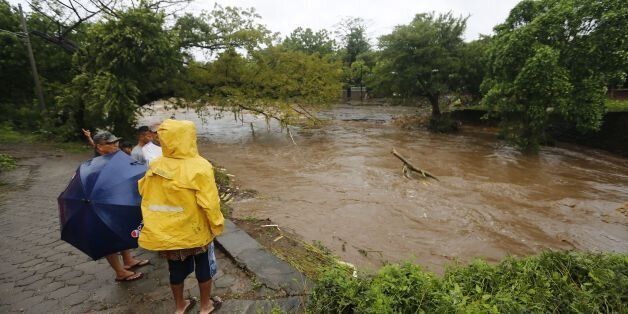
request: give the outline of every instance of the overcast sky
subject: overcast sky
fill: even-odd
[[[480,34],[491,34],[493,26],[504,21],[510,11],[519,0],[370,0],[220,0],[216,1],[200,0],[195,0],[184,10],[189,12],[210,11],[216,2],[223,6],[235,6],[245,8],[254,7],[261,16],[261,22],[274,32],[279,32],[284,37],[297,27],[311,28],[315,30],[326,29],[333,32],[334,26],[342,19],[348,17],[362,17],[367,23],[369,35],[374,45],[377,37],[391,32],[396,25],[409,23],[416,13],[432,12],[443,13],[451,11],[456,15],[468,16],[467,29],[464,36],[467,41],[477,39]],[[13,4],[22,3],[26,10],[31,11],[24,0],[8,0]]]
[[[491,34],[493,26],[504,21],[510,11],[520,0],[368,0],[229,0],[209,1],[197,0],[190,4],[188,10],[195,11],[204,9],[210,11],[216,2],[223,6],[254,7],[262,18],[262,23],[274,32],[280,32],[283,38],[298,26],[307,27],[317,30],[324,28],[333,32],[335,24],[345,17],[360,17],[366,20],[370,36],[374,39],[384,34],[390,33],[396,25],[409,23],[415,14],[433,11],[440,13],[451,11],[456,15],[469,16],[465,37],[467,41],[477,39],[480,34]]]

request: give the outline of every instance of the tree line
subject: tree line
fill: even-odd
[[[423,98],[431,105],[433,122],[441,120],[442,100],[451,95],[463,95],[486,108],[501,121],[504,134],[525,149],[534,149],[545,140],[553,116],[558,116],[584,133],[599,128],[604,112],[604,101],[607,89],[625,84],[628,65],[628,9],[621,0],[523,0],[513,8],[505,21],[494,28],[495,33],[467,43],[462,39],[468,18],[451,14],[419,13],[407,24],[396,26],[393,31],[374,40],[368,36],[368,24],[358,17],[340,20],[332,32],[299,27],[284,37],[269,30],[254,9],[215,6],[211,11],[192,14],[179,11],[184,0],[140,1],[109,1],[45,0],[30,3],[32,9],[26,18],[33,49],[43,84],[46,106],[43,112],[37,104],[25,51],[18,10],[5,0],[0,0],[0,103],[3,121],[21,129],[39,130],[67,139],[76,135],[82,126],[108,128],[120,134],[131,133],[140,107],[154,100],[170,98],[201,107],[206,104],[222,106],[228,110],[252,110],[289,125],[304,116],[312,118],[317,109],[338,100],[341,90],[353,86],[365,86],[372,95],[412,102]],[[204,62],[194,57],[205,54]]]

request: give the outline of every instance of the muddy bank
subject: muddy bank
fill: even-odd
[[[245,115],[244,123],[228,115],[199,118],[193,111],[169,111],[158,108],[153,114],[144,118],[144,122],[173,116],[196,121],[201,139],[199,149],[205,157],[230,170],[243,188],[259,191],[257,197],[232,202],[235,218],[269,218],[285,229],[299,234],[307,241],[319,241],[344,260],[365,267],[375,268],[387,261],[413,260],[437,271],[454,259],[468,260],[479,256],[495,262],[508,254],[527,255],[547,248],[628,252],[628,232],[626,216],[617,211],[628,199],[628,161],[602,152],[584,149],[543,148],[538,156],[527,156],[496,140],[493,133],[471,128],[455,135],[432,134],[428,132],[401,130],[391,123],[393,117],[413,113],[415,109],[404,107],[363,107],[337,106],[320,115],[329,120],[325,127],[317,129],[291,128],[296,144],[272,122],[269,129],[261,116]],[[401,162],[389,153],[393,146],[414,163],[439,177],[439,182],[407,180],[401,176]],[[254,136],[250,130],[250,122],[256,129]]]

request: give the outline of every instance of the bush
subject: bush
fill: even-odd
[[[547,252],[538,255],[519,259],[510,257],[495,266],[482,261],[476,261],[468,265],[454,265],[449,267],[443,276],[439,278],[415,265],[409,264],[384,266],[376,275],[354,278],[345,271],[334,269],[324,272],[317,282],[311,297],[310,310],[317,313],[329,312],[354,313],[440,313],[444,312],[499,313],[543,312],[622,313],[628,312],[628,255],[611,253]]]
[[[459,122],[451,118],[450,113],[444,113],[438,116],[433,116],[430,118],[429,129],[434,132],[443,133],[447,133],[457,131],[459,130],[460,124]]]

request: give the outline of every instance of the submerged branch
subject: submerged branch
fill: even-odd
[[[404,167],[412,171],[414,171],[422,175],[425,177],[431,178],[436,180],[438,181],[440,180],[430,173],[422,169],[415,166],[408,161],[402,156],[393,148],[392,150],[392,154],[396,156],[398,158],[404,163]],[[405,172],[404,170],[404,174],[405,176]]]

